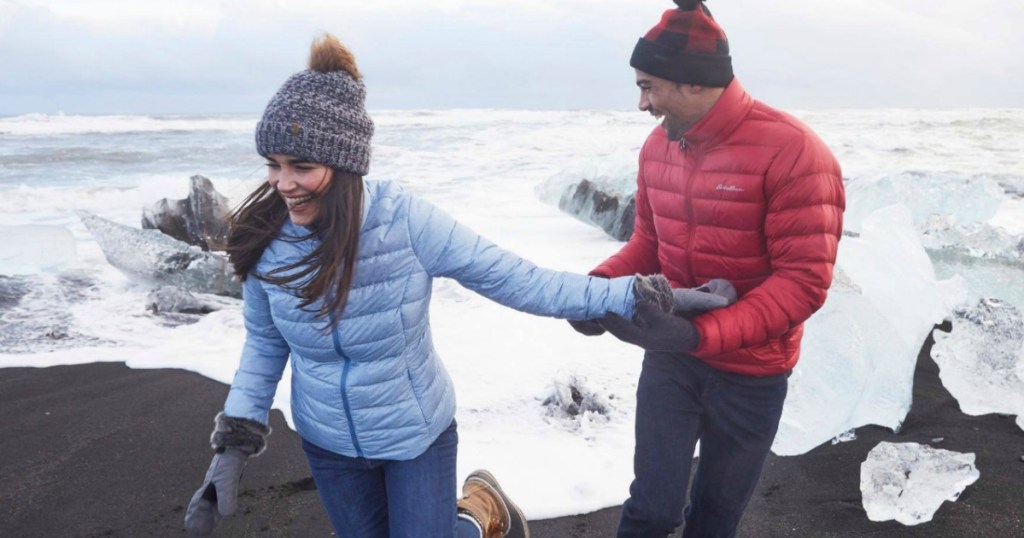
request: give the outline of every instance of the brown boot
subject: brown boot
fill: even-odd
[[[530,535],[526,518],[520,509],[507,497],[494,477],[487,470],[477,470],[470,474],[463,486],[463,496],[458,502],[458,511],[471,517],[478,523],[483,531],[482,538],[529,538]]]

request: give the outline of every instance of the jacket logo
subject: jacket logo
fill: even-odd
[[[734,185],[718,184],[714,189],[718,191],[741,192],[745,192],[745,189]]]

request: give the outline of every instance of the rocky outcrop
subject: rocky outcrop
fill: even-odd
[[[165,198],[144,209],[141,228],[157,230],[173,238],[191,245],[197,246],[206,251],[225,251],[228,231],[228,218],[230,211],[227,198],[216,191],[209,179],[200,175],[195,175],[190,178],[190,190],[187,198],[180,200],[170,200]]]

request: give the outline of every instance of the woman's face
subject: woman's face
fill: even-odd
[[[323,195],[332,180],[333,170],[329,167],[285,155],[273,154],[267,157],[268,181],[271,187],[275,189],[287,205],[291,220],[295,225],[308,226],[315,222],[319,214]]]

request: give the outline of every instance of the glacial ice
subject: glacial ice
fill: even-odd
[[[958,176],[910,171],[877,177],[862,177],[846,183],[847,206],[844,216],[844,228],[856,232],[861,230],[862,221],[877,209],[896,203],[903,203],[911,209],[914,222],[918,224],[924,223],[932,215],[945,215],[952,223],[963,225],[987,221],[995,215],[1006,196],[1004,190],[994,178],[984,175]]]
[[[985,297],[997,297],[1014,305],[1019,309],[1024,309],[1024,258],[1024,236],[1008,233],[1003,229],[984,223],[975,223],[963,226],[951,224],[947,219],[934,216],[922,227],[922,241],[934,263],[936,272],[940,277],[958,274],[964,277],[968,286],[967,302],[972,304]]]
[[[62,268],[74,263],[77,259],[75,239],[69,230],[60,226],[41,225],[21,226],[6,226],[0,226],[0,235],[3,239],[0,243],[0,275],[12,276],[21,275],[30,275],[46,271]]]
[[[800,454],[860,426],[874,424],[898,430],[910,408],[912,397],[913,375],[920,347],[933,327],[947,317],[962,300],[965,292],[962,278],[938,280],[914,229],[910,210],[901,204],[878,210],[864,220],[860,237],[844,237],[840,244],[833,284],[826,303],[806,324],[800,360],[793,372],[780,426],[772,450],[779,455]]]
[[[557,206],[565,190],[585,179],[599,186],[607,192],[618,193],[625,197],[636,192],[637,164],[637,158],[635,152],[619,152],[599,159],[581,161],[561,171],[535,187],[534,191],[536,196],[543,202]]]
[[[915,525],[930,521],[944,501],[956,501],[965,488],[978,480],[980,474],[974,464],[975,457],[974,453],[960,453],[913,443],[897,443],[881,442],[871,450],[861,466],[860,487],[862,494],[862,503],[869,518],[873,521],[895,520],[905,525]]]
[[[143,209],[142,229],[156,229],[174,238],[189,244],[198,246],[205,251],[223,251],[226,247],[229,229],[228,218],[230,207],[228,199],[217,191],[209,179],[200,175],[193,175],[190,179],[188,196],[184,199],[173,200],[164,198]]]
[[[545,409],[546,420],[566,430],[577,432],[585,439],[592,439],[594,434],[593,428],[594,424],[603,424],[608,422],[614,408],[612,401],[601,389],[591,387],[585,376],[577,375],[562,375],[554,379],[548,393],[541,404]]]
[[[204,251],[172,238],[156,230],[144,230],[125,226],[83,211],[79,216],[99,245],[109,263],[130,277],[137,278],[153,284],[178,286],[188,291],[241,297],[241,286],[233,276],[230,265],[224,256]]]
[[[936,330],[934,334],[935,343],[930,354],[940,368],[940,377],[945,387],[958,401],[962,412],[971,415],[998,413],[1018,416],[1015,423],[1024,430],[1024,319],[1019,308],[999,299],[982,299],[976,306],[964,306],[956,309],[950,334]]]
[[[632,233],[636,213],[634,197],[636,189],[636,169],[635,156],[628,154],[619,154],[615,157],[587,163],[555,175],[535,188],[535,194],[543,201],[557,206],[563,211],[586,223],[599,227],[612,237],[621,241],[627,240]]]

